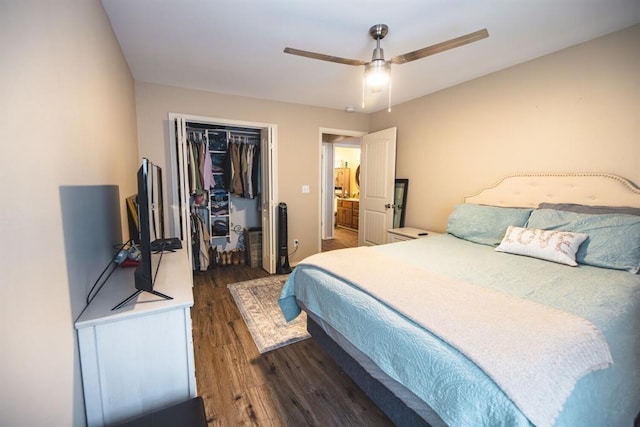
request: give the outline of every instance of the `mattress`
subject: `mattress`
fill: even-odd
[[[393,258],[444,275],[562,310],[590,321],[605,335],[615,363],[607,369],[593,372],[579,380],[556,421],[558,426],[591,425],[631,425],[640,407],[640,375],[636,361],[640,356],[640,339],[637,325],[640,325],[640,276],[626,272],[586,266],[570,267],[536,259],[495,252],[493,247],[473,243],[445,235],[374,247],[388,256],[393,269]],[[295,316],[300,304],[316,318],[337,332],[355,348],[364,354],[386,375],[403,386],[427,405],[448,425],[491,425],[528,426],[530,422],[519,409],[482,370],[457,350],[403,316],[330,273],[305,265],[298,265],[285,285],[281,298],[281,305],[286,316]],[[398,270],[398,281],[403,276]]]

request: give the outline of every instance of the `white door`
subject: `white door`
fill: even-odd
[[[321,239],[333,239],[335,222],[334,211],[335,198],[334,183],[334,161],[333,144],[322,142],[322,158],[321,177],[322,181],[321,190]]]
[[[261,132],[261,168],[262,190],[261,198],[262,236],[262,265],[264,270],[271,274],[275,274],[276,270],[276,245],[275,220],[276,216],[275,211],[275,192],[276,184],[275,180],[277,168],[275,157],[273,154],[273,137],[271,128],[264,128]]]
[[[362,136],[361,147],[359,227],[358,243],[361,247],[386,243],[387,230],[393,227],[393,211],[395,179],[396,141],[396,127],[387,129]]]

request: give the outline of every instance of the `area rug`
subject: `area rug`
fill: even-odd
[[[288,323],[285,321],[277,301],[282,287],[289,275],[278,275],[242,282],[227,285],[260,353],[264,353],[311,337],[306,330],[307,321],[306,313],[302,312],[300,316]]]

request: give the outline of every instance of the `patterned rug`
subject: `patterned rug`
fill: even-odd
[[[238,307],[258,349],[261,354],[311,337],[306,330],[307,317],[304,312],[291,322],[287,323],[284,318],[277,302],[281,289],[289,275],[279,275],[242,282],[227,285]]]

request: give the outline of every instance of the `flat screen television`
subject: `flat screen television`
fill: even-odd
[[[137,212],[138,216],[137,239],[134,235],[133,240],[137,243],[140,251],[140,261],[134,273],[135,292],[112,309],[117,310],[131,301],[143,292],[151,293],[164,299],[171,299],[173,298],[154,290],[155,280],[162,261],[162,256],[166,249],[174,250],[173,239],[164,239],[164,232],[162,172],[160,167],[154,164],[146,158],[142,158],[142,163],[137,173]]]

